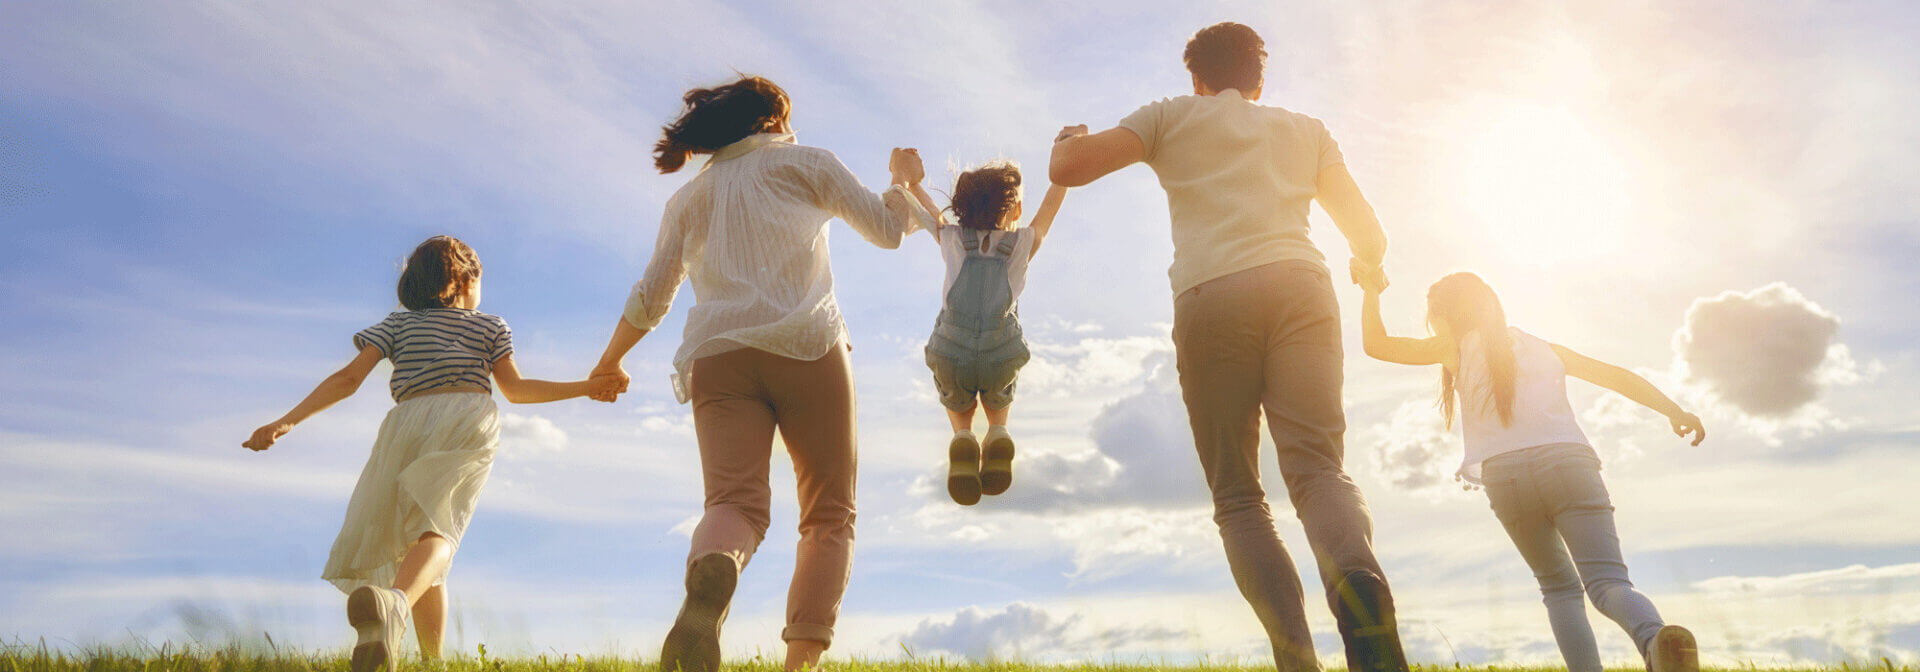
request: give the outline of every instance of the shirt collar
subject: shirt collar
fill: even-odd
[[[1227,88],[1216,92],[1212,97],[1226,97],[1230,94],[1234,97],[1244,100],[1248,100],[1245,94],[1244,94],[1235,88]]]
[[[773,142],[795,143],[795,137],[793,133],[762,133],[752,135],[718,149],[713,154],[707,165],[739,157],[752,152]]]

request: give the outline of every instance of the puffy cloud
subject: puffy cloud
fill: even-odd
[[[1026,660],[1107,652],[1123,647],[1138,648],[1192,638],[1192,633],[1156,624],[1146,624],[1104,628],[1090,627],[1081,613],[1059,617],[1038,606],[1016,601],[997,612],[988,612],[976,606],[964,607],[947,620],[925,619],[898,640],[917,657],[938,652],[962,656],[976,661],[1005,659]]]
[[[1435,493],[1447,491],[1457,464],[1460,449],[1455,446],[1439,414],[1428,401],[1407,401],[1398,406],[1387,422],[1374,425],[1370,432],[1375,438],[1368,442],[1369,452],[1379,477],[1390,485],[1403,490]]]
[[[1700,386],[1711,396],[1743,414],[1764,420],[1781,420],[1809,410],[1828,385],[1858,382],[1863,374],[1844,345],[1838,341],[1839,319],[1785,284],[1776,282],[1748,292],[1726,291],[1715,297],[1695,300],[1687,312],[1684,326],[1674,336],[1673,345],[1683,380]]]
[[[501,436],[503,448],[509,452],[530,453],[552,453],[564,450],[569,442],[568,434],[549,419],[538,415],[521,415],[513,413],[506,413],[501,415]]]

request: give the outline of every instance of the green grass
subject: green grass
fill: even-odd
[[[168,645],[141,650],[107,649],[65,652],[38,645],[0,645],[0,672],[348,672],[348,659],[338,652],[293,652],[234,648],[214,649]],[[976,663],[941,659],[894,661],[828,660],[827,670],[852,672],[1143,672],[1156,670],[1240,672],[1273,668],[1259,665],[1194,665],[1164,666],[1136,663],[1032,664],[1013,662]],[[401,670],[428,672],[652,672],[651,661],[623,658],[568,655],[503,658],[488,656],[483,647],[473,655],[456,657],[430,665],[412,661]],[[1844,664],[1820,667],[1784,668],[1758,668],[1751,666],[1720,668],[1714,672],[1749,672],[1760,669],[1800,672],[1920,672],[1920,668],[1898,666],[1884,660],[1878,665]],[[1550,672],[1553,667],[1414,665],[1415,672]],[[778,672],[780,661],[764,657],[730,662],[724,669],[741,672]],[[1617,672],[1639,672],[1625,667]]]

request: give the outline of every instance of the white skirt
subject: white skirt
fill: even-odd
[[[456,551],[490,471],[499,440],[498,410],[489,393],[430,394],[400,402],[386,415],[368,460],[349,502],[343,525],[321,576],[347,593],[362,585],[391,586],[398,566],[412,543],[429,531],[448,540]],[[445,581],[444,572],[433,581],[437,586]]]

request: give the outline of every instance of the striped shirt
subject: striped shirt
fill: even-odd
[[[446,387],[475,387],[491,392],[491,373],[494,363],[512,353],[511,330],[502,318],[472,310],[457,308],[429,308],[421,310],[393,313],[379,323],[355,334],[353,340],[356,349],[377,348],[394,366],[389,388],[395,401],[420,391]]]

